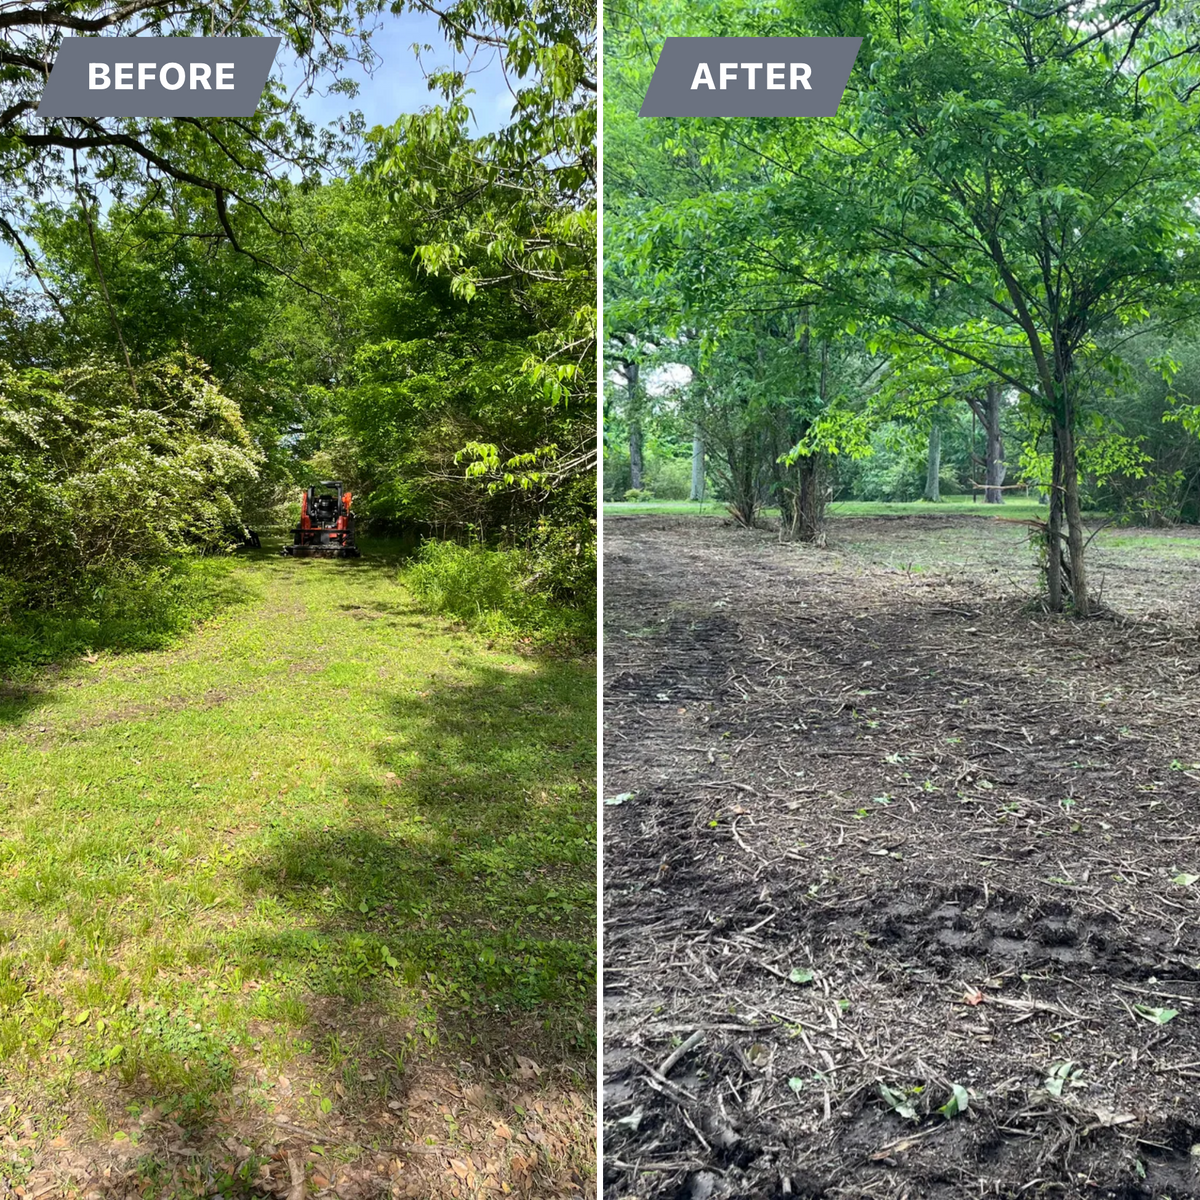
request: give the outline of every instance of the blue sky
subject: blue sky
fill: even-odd
[[[398,17],[387,15],[372,42],[382,61],[369,76],[357,66],[345,73],[360,83],[359,95],[351,101],[341,94],[326,97],[314,96],[300,102],[303,110],[321,124],[333,120],[351,108],[363,112],[369,126],[392,123],[401,114],[417,111],[438,101],[437,95],[428,91],[423,71],[461,64],[438,30],[436,17],[409,13]],[[476,92],[472,102],[480,132],[494,131],[507,121],[513,103],[496,54],[490,50],[474,56],[471,83]],[[420,63],[412,50],[413,43],[432,46],[434,50],[422,53]],[[286,81],[295,74],[294,67],[280,63]]]
[[[406,13],[400,16],[384,15],[372,43],[380,60],[369,76],[361,67],[353,66],[344,73],[359,82],[359,94],[351,99],[340,93],[297,98],[300,107],[315,122],[324,125],[354,110],[362,112],[369,128],[393,123],[397,117],[437,103],[440,97],[428,90],[423,73],[444,67],[466,65],[444,40],[433,17],[423,14]],[[494,131],[507,122],[513,104],[497,54],[490,49],[476,55],[471,62],[470,85],[476,93],[471,99],[479,134]],[[38,286],[25,283],[23,273],[17,268],[17,256],[8,245],[0,242],[0,286]],[[294,63],[281,60],[275,64],[287,84],[296,82],[300,77]],[[418,58],[411,47],[415,44],[432,46]]]

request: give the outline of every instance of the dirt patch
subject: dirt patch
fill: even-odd
[[[1010,525],[1001,536],[972,518],[939,520],[940,566],[923,547],[920,571],[899,569],[874,547],[932,533],[921,521],[836,521],[828,551],[787,546],[729,527],[647,517],[606,526],[606,796],[632,795],[605,810],[605,1194],[611,1197],[1146,1197],[1200,1197],[1200,928],[1199,769],[1194,714],[1200,710],[1200,640],[1182,621],[1196,586],[1195,563],[1139,538],[1128,554],[1152,559],[1163,619],[1137,620],[1142,588],[1109,586],[1104,599],[1124,615],[1080,624],[1027,613],[1020,602],[1034,580]],[[991,538],[1011,541],[1001,563]],[[1125,559],[1110,551],[1109,580]]]
[[[199,1197],[376,1200],[384,1197],[456,1200],[493,1195],[567,1197],[594,1194],[594,1182],[575,1169],[596,1149],[589,1136],[589,1104],[570,1077],[554,1069],[546,1071],[523,1056],[507,1056],[488,1077],[465,1078],[461,1070],[426,1062],[399,1072],[384,1059],[363,1059],[354,1069],[365,1090],[384,1071],[392,1076],[388,1104],[377,1103],[371,1116],[296,1118],[289,1111],[311,1081],[304,1075],[269,1077],[263,1071],[234,1089],[232,1101],[204,1128],[182,1124],[159,1108],[121,1108],[118,1097],[99,1090],[91,1096],[92,1127],[79,1120],[66,1125],[51,1139],[42,1136],[33,1117],[5,1125],[0,1166],[0,1196],[132,1200],[136,1197]],[[115,1112],[111,1119],[97,1116],[106,1109]]]

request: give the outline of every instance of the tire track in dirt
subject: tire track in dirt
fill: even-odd
[[[1199,1141],[1200,953],[1195,888],[1171,881],[1194,872],[1200,805],[1190,714],[1200,711],[1195,634],[1184,629],[1107,620],[1078,625],[1020,613],[1012,597],[941,579],[912,582],[844,556],[775,545],[746,533],[658,520],[614,522],[606,534],[606,792],[635,794],[606,812],[606,1194],[613,1197],[1200,1196],[1192,1147]],[[652,1070],[694,1029],[705,1037],[663,1080]],[[958,1084],[969,1092],[969,1111],[950,1120],[937,1112]]]

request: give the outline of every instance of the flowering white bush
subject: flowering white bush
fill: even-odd
[[[240,498],[257,479],[260,458],[236,405],[211,382],[202,363],[180,353],[138,369],[133,376],[122,366],[98,359],[56,373],[33,368],[16,371],[0,362],[0,579],[9,585],[1,590],[29,605],[51,603],[96,590],[132,564],[145,564],[173,554],[215,549],[230,541],[230,529],[240,527]]]

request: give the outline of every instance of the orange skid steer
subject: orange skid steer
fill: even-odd
[[[326,481],[307,488],[302,497],[300,522],[293,532],[293,544],[283,549],[282,554],[300,557],[359,557],[360,553],[355,542],[354,515],[351,510],[351,493],[342,489],[341,481]]]

